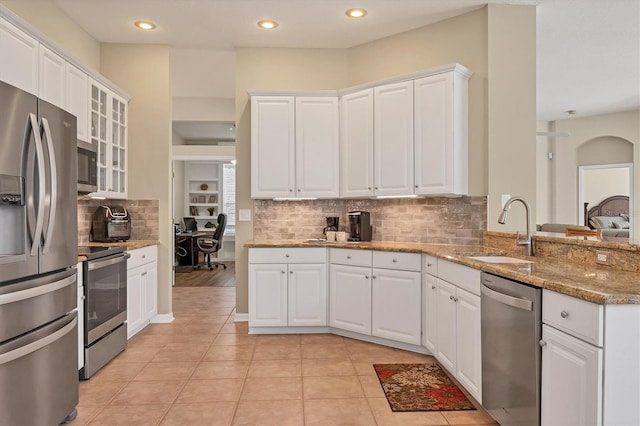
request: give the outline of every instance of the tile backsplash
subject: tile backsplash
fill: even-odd
[[[158,232],[159,226],[159,204],[158,200],[114,200],[78,199],[78,244],[89,242],[89,238],[92,216],[95,211],[100,205],[119,206],[124,206],[129,213],[131,222],[131,240],[158,240],[159,236]]]
[[[326,225],[325,216],[340,216],[340,230],[348,231],[347,212],[358,210],[370,211],[373,230],[373,241],[382,241],[461,244],[483,244],[483,232],[486,228],[486,197],[482,197],[385,199],[347,200],[324,200],[290,201],[254,200],[254,240],[321,238],[323,229]]]

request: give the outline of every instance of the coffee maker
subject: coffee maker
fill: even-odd
[[[327,231],[338,231],[339,217],[335,216],[329,216],[331,217],[326,217],[326,222],[327,226],[323,229],[323,234],[326,234]]]
[[[370,213],[366,211],[354,211],[348,212],[349,232],[350,236],[348,241],[371,241],[372,237],[372,228],[370,222]]]

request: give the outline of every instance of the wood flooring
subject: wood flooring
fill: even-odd
[[[228,269],[225,269],[221,266],[211,270],[202,265],[199,269],[193,270],[189,267],[178,267],[175,274],[175,287],[235,287],[235,262],[224,262]],[[188,271],[186,272],[179,272],[181,271]]]

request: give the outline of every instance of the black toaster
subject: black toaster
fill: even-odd
[[[91,230],[91,241],[100,242],[110,242],[125,241],[129,239],[131,235],[131,224],[129,215],[127,209],[122,206],[110,206],[102,205],[97,208],[92,217]]]

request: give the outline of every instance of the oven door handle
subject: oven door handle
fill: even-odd
[[[532,301],[504,294],[500,292],[494,290],[489,287],[483,283],[481,287],[481,294],[499,302],[513,307],[519,309],[530,311],[532,310],[533,305]]]
[[[132,256],[128,253],[124,253],[124,255],[119,256],[112,258],[103,260],[89,261],[88,264],[88,270],[91,271],[100,268],[113,265],[125,261]]]

